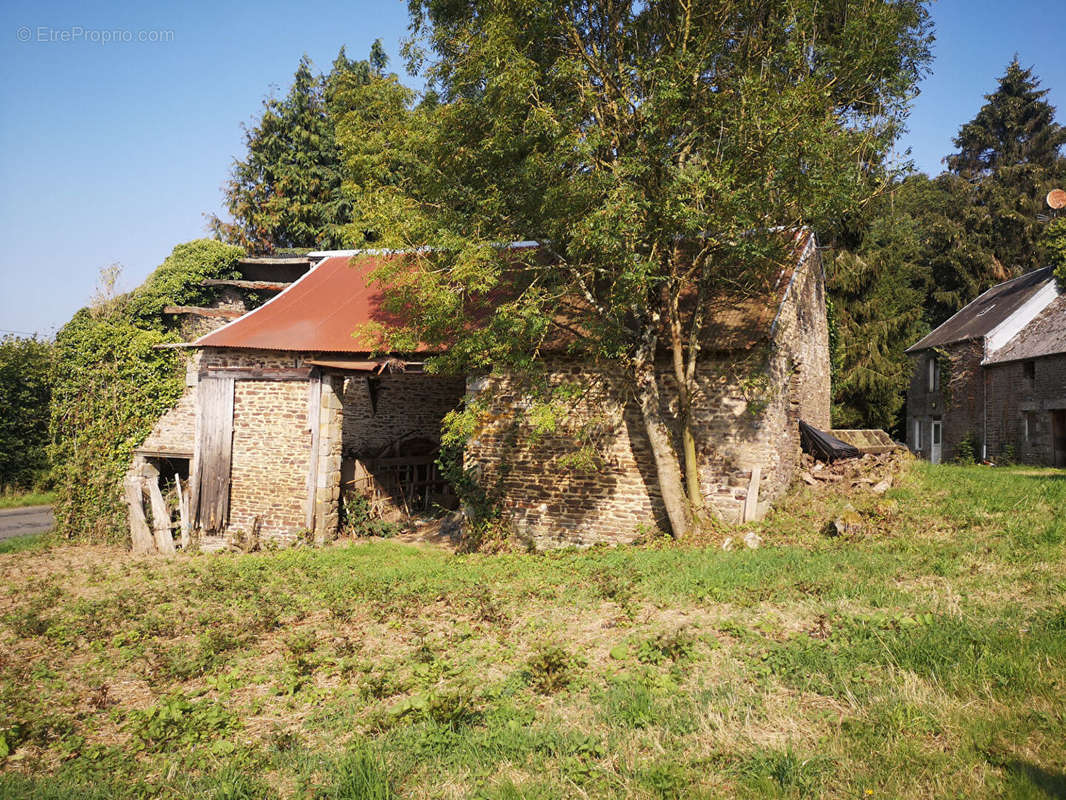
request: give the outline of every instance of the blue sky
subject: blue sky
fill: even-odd
[[[326,69],[343,44],[353,56],[364,57],[373,39],[381,37],[398,70],[398,47],[407,30],[406,3],[392,0],[288,3],[269,0],[246,4],[189,0],[185,3],[5,0],[0,12],[0,194],[0,335],[5,331],[52,333],[91,297],[100,268],[116,262],[123,266],[122,288],[133,288],[178,244],[206,234],[204,214],[222,210],[222,188],[234,158],[243,154],[241,124],[253,120],[271,87],[286,88],[302,53]],[[1066,4],[1058,0],[941,0],[932,7],[937,28],[936,61],[915,102],[903,147],[910,147],[918,168],[937,173],[959,126],[974,115],[1016,52],[1024,65],[1033,65],[1066,124]]]

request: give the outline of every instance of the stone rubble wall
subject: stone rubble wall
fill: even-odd
[[[585,392],[569,406],[565,424],[550,434],[535,434],[525,414],[532,397],[514,376],[473,377],[468,383],[468,396],[485,407],[477,432],[467,447],[467,465],[477,473],[481,486],[497,498],[519,534],[539,547],[627,542],[656,527],[666,529],[665,513],[656,481],[653,458],[637,405],[627,392],[625,376],[619,371],[557,361],[549,367],[549,383],[582,386]],[[816,253],[799,270],[783,302],[769,343],[744,353],[704,358],[698,367],[693,409],[703,495],[728,522],[741,522],[753,467],[762,469],[755,518],[762,516],[789,486],[800,460],[799,419],[826,430],[830,425],[830,392],[828,334],[821,263]],[[662,410],[667,419],[676,419],[677,393],[671,370],[664,364],[659,369]],[[594,427],[596,461],[579,469],[570,464],[579,446],[574,439]]]
[[[411,373],[386,373],[373,379],[376,384],[376,408],[372,406],[366,379],[359,375],[344,379],[343,398],[343,450],[346,458],[367,458],[376,455],[398,439],[424,439],[439,443],[443,416],[458,405],[465,391],[465,378]]]
[[[1032,378],[1026,378],[1024,360],[986,366],[988,391],[987,418],[988,456],[997,460],[1012,449],[1016,459],[1024,463],[1054,466],[1053,420],[1051,412],[1066,410],[1066,353],[1032,359]],[[1026,417],[1029,423],[1028,439],[1025,430]]]
[[[309,382],[238,380],[234,382],[234,411],[229,523],[227,533],[250,532],[255,518],[260,517],[260,537],[290,544],[305,527],[312,436],[308,424]]]

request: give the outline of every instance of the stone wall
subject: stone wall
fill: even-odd
[[[997,459],[1012,450],[1016,458],[1024,463],[1054,465],[1052,412],[1066,410],[1066,353],[1031,360],[1028,375],[1024,360],[986,366],[988,386],[988,407],[987,411],[989,456]],[[1028,436],[1025,428],[1028,420]]]
[[[557,416],[561,421],[554,430],[537,433],[529,420],[530,394],[513,375],[470,380],[469,395],[485,407],[478,429],[467,449],[467,465],[475,470],[484,489],[496,497],[519,533],[541,547],[632,541],[647,529],[667,527],[650,449],[639,411],[622,372],[558,360],[549,367],[548,380],[553,386],[568,385],[582,389]],[[770,342],[741,353],[701,360],[693,406],[703,495],[731,522],[741,521],[754,465],[762,471],[755,517],[762,515],[790,484],[800,453],[798,422],[800,418],[828,429],[830,403],[828,337],[820,262],[815,252],[797,273],[780,308]],[[663,411],[668,419],[676,419],[677,394],[671,370],[664,364],[659,370]],[[584,441],[595,457],[576,460]]]
[[[305,528],[312,435],[308,425],[309,385],[308,381],[272,381],[238,380],[234,382],[234,408],[229,530],[250,531],[255,517],[260,517],[260,536],[286,542],[294,541],[299,531]]]
[[[249,531],[255,517],[259,516],[261,537],[284,543],[293,541],[299,532],[309,527],[307,510],[309,501],[314,503],[313,534],[319,543],[334,537],[338,529],[342,458],[373,455],[398,439],[426,439],[439,443],[441,419],[461,401],[466,379],[420,374],[388,374],[372,377],[376,396],[372,406],[365,376],[327,373],[320,380],[262,380],[238,378],[235,382],[233,448],[230,503],[230,535],[237,530]],[[203,351],[200,370],[287,370],[306,366],[307,354],[239,349],[215,349]],[[311,421],[311,391],[320,391],[317,421]],[[308,487],[312,454],[317,441],[314,487]]]
[[[343,391],[343,449],[346,458],[369,458],[379,454],[391,444],[401,439],[424,439],[439,443],[441,424],[444,415],[458,405],[465,391],[465,378],[409,373],[385,374],[373,377],[351,376],[345,379]],[[375,403],[371,402],[371,386],[375,394]]]
[[[969,436],[975,441],[975,455],[980,458],[984,425],[984,401],[983,346],[979,341],[959,343],[932,351],[924,351],[914,355],[911,381],[907,399],[907,443],[909,448],[919,456],[929,459],[931,454],[932,422],[939,419],[942,425],[942,440],[941,461],[951,461],[957,457],[959,443]],[[930,359],[936,359],[940,377],[939,388],[932,391],[928,388],[928,365]],[[921,426],[921,448],[915,447],[915,421]]]

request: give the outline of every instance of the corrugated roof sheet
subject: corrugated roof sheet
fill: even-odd
[[[363,324],[373,322],[388,324],[390,314],[383,307],[385,296],[381,285],[368,282],[368,276],[392,255],[383,253],[353,262],[349,254],[326,257],[305,275],[261,307],[194,342],[199,347],[244,348],[304,352],[365,354],[374,350],[374,342],[362,341],[352,333]],[[768,274],[764,285],[746,290],[724,291],[707,301],[708,349],[723,351],[746,349],[770,338],[777,313],[790,288],[798,265],[814,251],[814,235],[803,229],[792,235],[792,255],[790,262]],[[548,345],[566,346],[568,319],[580,319],[580,308],[560,307],[558,321],[562,335]]]
[[[1050,280],[1054,280],[1052,268],[1048,267],[1034,271],[992,287],[906,351],[910,353],[963,341],[982,337],[990,332],[1014,313]]]
[[[1066,353],[1066,294],[1061,294],[1003,347],[993,353],[987,358],[985,363],[1000,363],[1057,354]]]
[[[348,255],[325,258],[297,281],[259,308],[196,341],[195,346],[233,348],[247,348],[305,352],[335,352],[360,353],[372,350],[372,346],[353,337],[353,332],[361,324],[382,318],[384,297],[381,286],[367,282],[369,274],[381,264],[381,259],[374,257],[363,259],[354,264]]]

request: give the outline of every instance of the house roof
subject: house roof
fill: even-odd
[[[984,363],[1000,363],[1057,354],[1066,353],[1066,294],[1061,294],[1003,347],[989,355]]]
[[[1052,268],[1048,267],[1033,271],[1019,277],[994,286],[982,294],[929,334],[907,349],[907,354],[968,340],[982,338],[1008,319],[1038,292],[1054,279]]]
[[[262,306],[193,342],[194,347],[242,348],[302,352],[364,354],[375,350],[376,341],[362,340],[352,333],[367,322],[389,324],[390,314],[385,308],[385,293],[382,285],[370,281],[369,275],[395,254],[387,252],[371,253],[353,262],[354,251],[320,254],[325,257],[291,285]],[[804,229],[793,234],[792,256],[787,263],[767,277],[764,285],[741,290],[724,290],[707,301],[707,314],[710,350],[727,351],[746,349],[771,338],[780,308],[789,293],[796,273],[816,247],[813,233]],[[566,321],[580,319],[580,308],[559,307],[560,343],[577,330]],[[510,247],[530,247],[536,243],[520,242]]]

